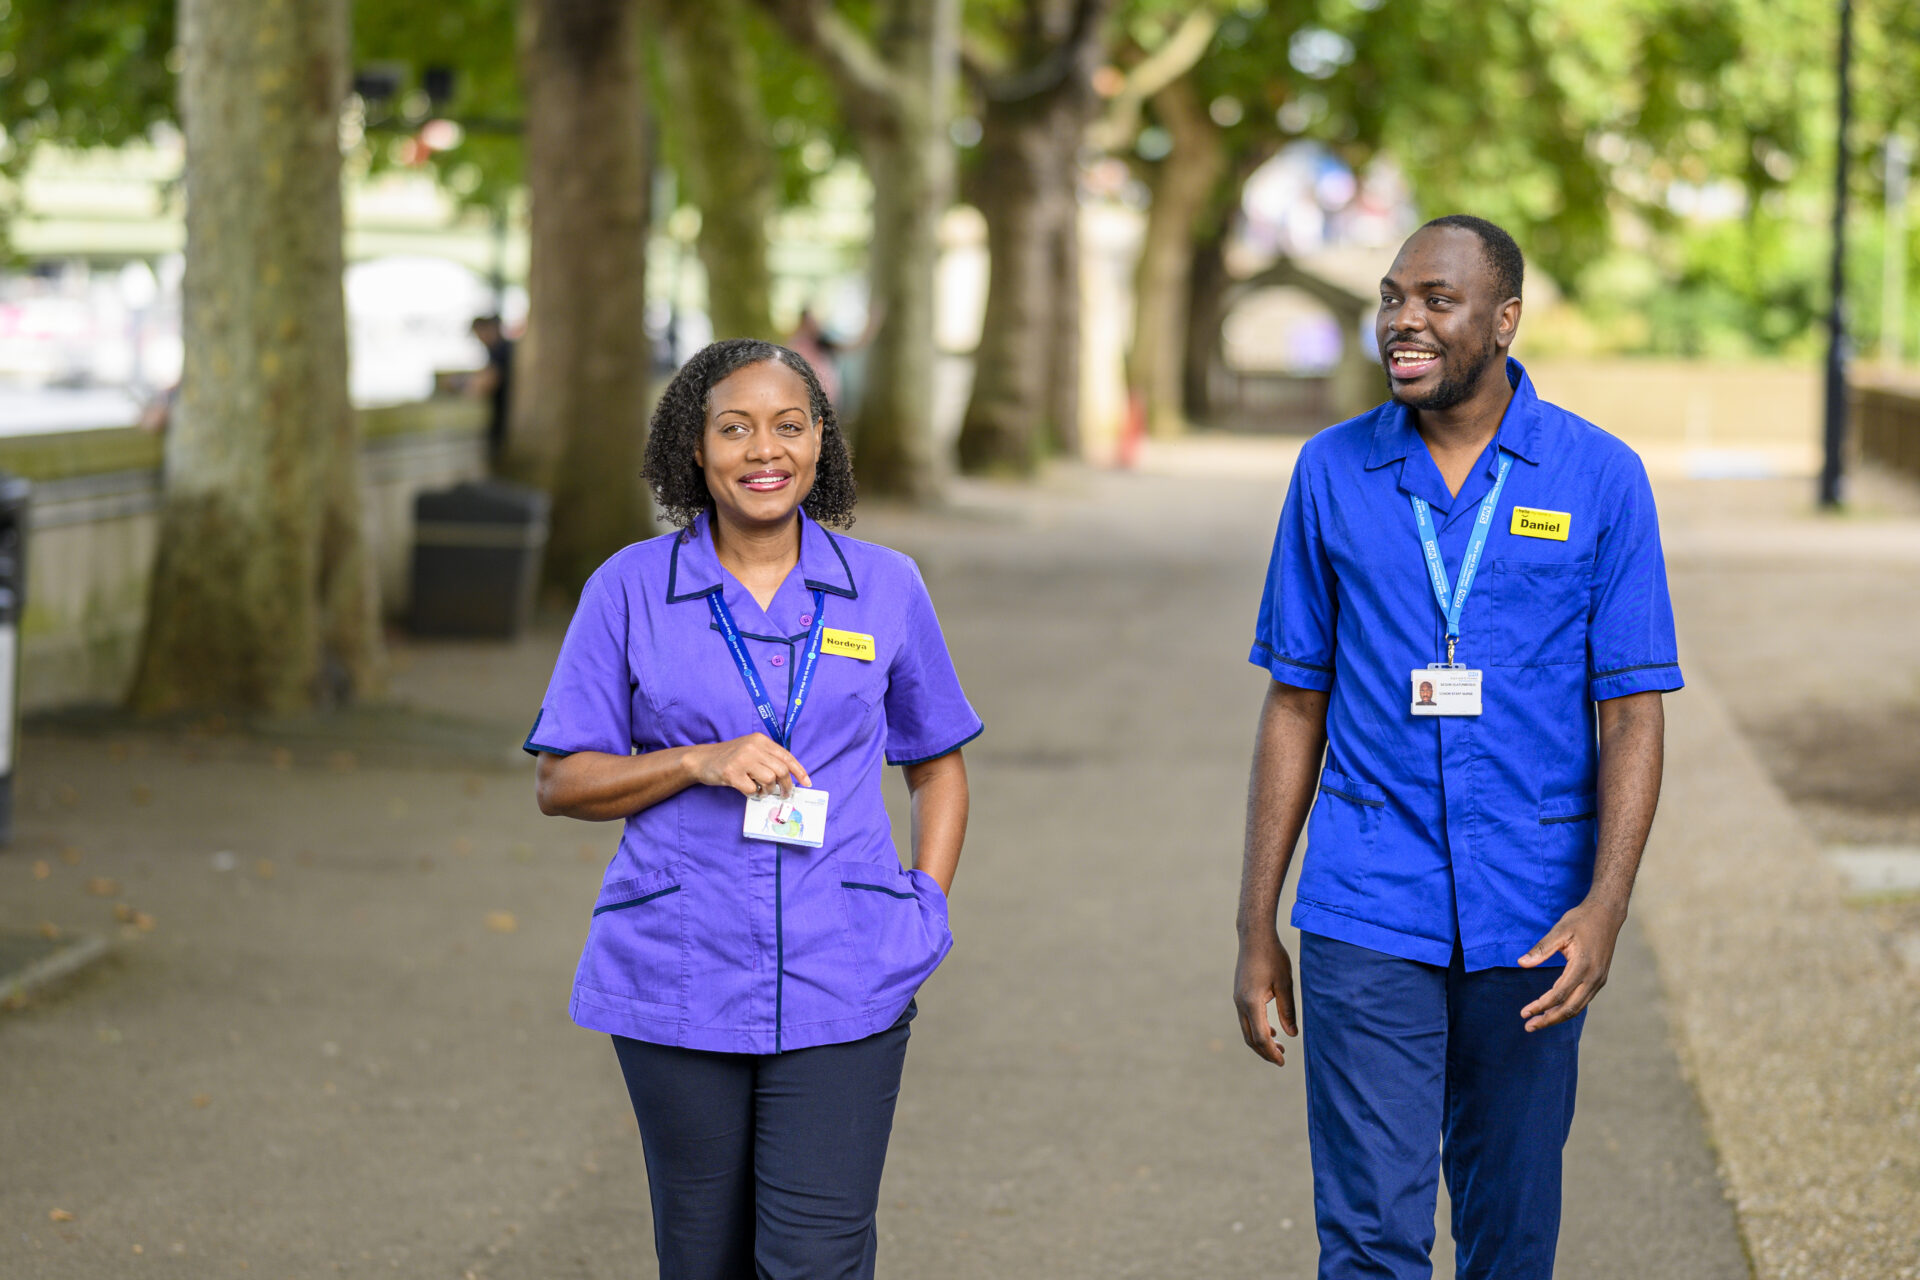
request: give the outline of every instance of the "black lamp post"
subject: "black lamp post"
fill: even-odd
[[[1848,136],[1851,110],[1850,65],[1852,46],[1852,0],[1840,0],[1839,13],[1837,138],[1830,291],[1829,340],[1825,382],[1824,457],[1819,486],[1819,504],[1825,508],[1836,508],[1841,504],[1847,409],[1844,257],[1849,163]]]

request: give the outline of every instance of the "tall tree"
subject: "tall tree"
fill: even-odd
[[[1021,0],[1000,36],[1010,52],[997,60],[990,52],[970,53],[963,64],[983,105],[980,153],[970,195],[987,223],[990,270],[984,325],[975,361],[975,379],[958,443],[960,465],[969,472],[1029,473],[1049,446],[1070,451],[1078,445],[1080,328],[1079,323],[1078,154],[1097,102],[1091,77],[1104,52],[1100,31],[1108,0]]]
[[[874,185],[873,230],[870,252],[871,305],[880,319],[867,361],[866,382],[852,431],[857,476],[867,492],[913,498],[931,497],[944,469],[934,443],[932,390],[934,383],[934,282],[940,222],[953,197],[953,151],[949,131],[958,70],[960,0],[875,0],[876,26],[870,37],[827,0],[760,0],[793,38],[811,51],[835,83],[843,114]]]
[[[515,382],[515,433],[508,452],[512,472],[546,489],[553,498],[545,577],[553,585],[575,591],[608,555],[649,531],[651,510],[639,476],[649,404],[650,344],[644,327],[646,243],[649,223],[650,165],[635,0],[524,0],[520,44],[527,112],[526,163],[531,210],[528,332]]]
[[[742,29],[751,20],[744,0],[649,0],[662,53],[659,63],[672,108],[665,123],[673,139],[673,158],[690,198],[702,213],[697,250],[706,275],[709,314],[716,337],[774,337],[767,246],[768,224],[778,198],[778,163],[768,131],[755,48]]]
[[[160,543],[147,626],[131,702],[143,712],[210,706],[284,714],[366,689],[376,679],[379,650],[374,586],[362,544],[357,482],[357,425],[347,398],[339,122],[347,78],[346,0],[182,0],[179,14],[182,53],[181,108],[186,140],[187,246],[184,292],[185,371],[167,442]]]
[[[1159,437],[1184,431],[1184,377],[1192,287],[1190,275],[1199,226],[1221,179],[1229,170],[1229,158],[1192,77],[1182,75],[1151,97],[1151,108],[1172,146],[1150,178],[1151,203],[1135,280],[1136,320],[1129,369],[1130,389],[1143,400],[1149,433]]]

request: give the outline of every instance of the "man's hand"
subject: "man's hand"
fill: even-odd
[[[1548,991],[1520,1011],[1528,1033],[1563,1022],[1579,1014],[1606,984],[1618,934],[1624,922],[1624,914],[1588,900],[1569,911],[1537,944],[1517,960],[1520,967],[1535,968],[1556,952],[1564,954],[1567,961],[1559,978]]]
[[[1291,959],[1272,926],[1251,929],[1241,943],[1235,978],[1235,1002],[1245,1043],[1261,1057],[1277,1065],[1284,1066],[1284,1048],[1269,1024],[1266,1007],[1271,1000],[1277,1007],[1279,1026],[1290,1037],[1298,1036]]]

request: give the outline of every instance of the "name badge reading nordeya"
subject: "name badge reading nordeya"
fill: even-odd
[[[822,652],[872,662],[877,655],[874,636],[830,628],[826,628],[823,635]]]
[[[796,787],[790,796],[782,797],[777,792],[747,797],[742,835],[750,839],[818,848],[823,846],[828,810],[828,793],[823,790]]]
[[[1411,672],[1412,714],[1416,716],[1477,716],[1482,714],[1482,671],[1462,666],[1437,663]]]

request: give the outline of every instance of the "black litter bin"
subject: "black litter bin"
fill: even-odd
[[[530,619],[548,528],[549,499],[543,492],[527,487],[492,481],[462,484],[449,489],[422,492],[415,497],[410,628],[417,635],[512,638],[521,633]]]
[[[11,843],[13,828],[13,784],[19,720],[20,654],[20,622],[25,609],[27,540],[31,485],[23,479],[0,473],[0,847]]]

